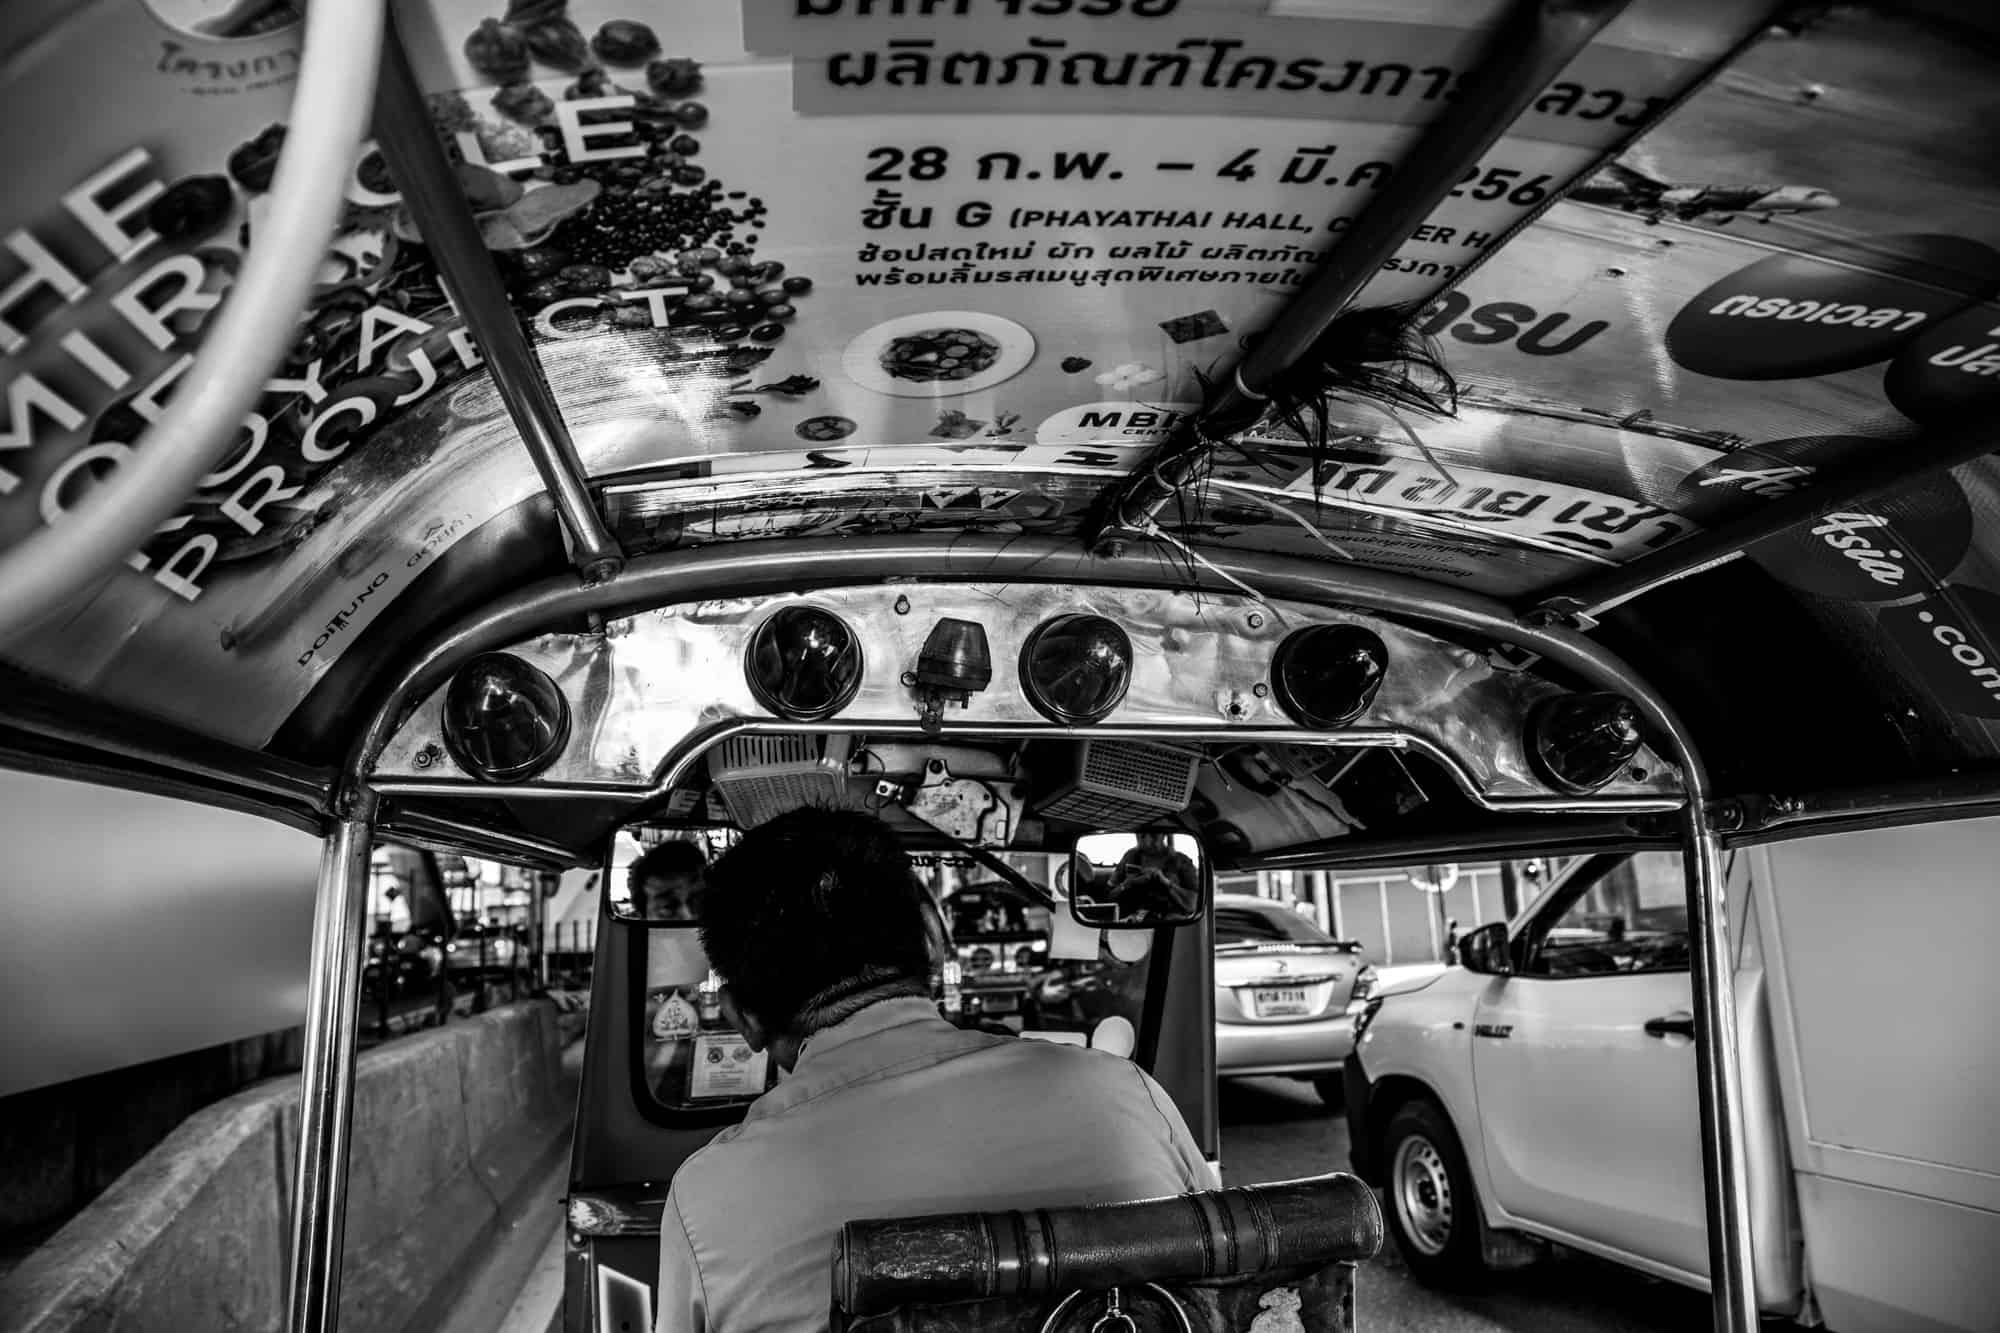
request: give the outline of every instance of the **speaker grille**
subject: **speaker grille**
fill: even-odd
[[[844,807],[848,802],[845,763],[850,742],[846,736],[827,736],[823,755],[819,736],[755,735],[732,738],[717,748],[710,760],[710,777],[737,825],[750,828],[790,810],[809,805]]]
[[[1140,742],[1087,740],[1081,744],[1077,774],[1039,803],[1041,811],[1049,817],[1108,828],[1133,825],[1186,809],[1193,795],[1200,755],[1173,747]]]

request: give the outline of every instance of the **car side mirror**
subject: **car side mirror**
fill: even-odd
[[[1206,904],[1207,868],[1198,839],[1181,832],[1145,830],[1137,833],[1088,833],[1078,839],[1066,875],[1070,913],[1077,922],[1094,928],[1139,929],[1188,925],[1202,920]]]
[[[1458,961],[1467,971],[1482,975],[1501,976],[1510,974],[1513,969],[1505,923],[1497,922],[1482,926],[1460,937],[1457,943]]]

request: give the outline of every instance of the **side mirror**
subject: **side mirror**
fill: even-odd
[[[1199,841],[1190,834],[1161,830],[1146,830],[1135,833],[1092,832],[1079,838],[1071,858],[1067,880],[1071,916],[1082,925],[1104,929],[1142,929],[1186,925],[1201,920],[1206,902],[1207,870]]]
[[[1460,937],[1457,944],[1458,961],[1466,970],[1475,974],[1497,976],[1510,974],[1513,970],[1505,923],[1494,922],[1480,927]]]

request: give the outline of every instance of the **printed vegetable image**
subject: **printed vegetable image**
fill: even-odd
[[[534,59],[543,64],[566,73],[578,73],[589,65],[591,58],[590,48],[580,29],[568,19],[559,17],[538,22],[523,23],[520,31]]]
[[[991,367],[999,359],[1001,348],[997,340],[973,330],[944,328],[927,330],[893,339],[880,355],[880,364],[885,373],[897,379],[915,382],[932,382],[967,379]]]
[[[468,62],[481,74],[502,82],[514,82],[527,76],[530,64],[530,53],[527,43],[517,28],[500,20],[489,18],[482,21],[465,42],[464,51]]]
[[[521,82],[506,84],[491,100],[491,106],[503,115],[525,124],[538,125],[547,122],[554,114],[555,104],[549,96],[532,83]]]
[[[269,189],[285,139],[286,127],[280,124],[269,127],[231,153],[226,164],[229,176],[248,192],[259,193]]]
[[[646,72],[648,84],[655,93],[668,97],[687,97],[701,90],[703,81],[700,63],[692,59],[675,58],[655,61],[648,65]]]
[[[167,241],[195,241],[211,235],[228,220],[234,208],[234,193],[227,179],[216,174],[184,178],[169,187],[149,204],[146,214],[147,225]]]
[[[831,442],[850,436],[857,430],[857,423],[844,416],[823,415],[805,419],[797,424],[794,429],[799,437],[811,442]]]
[[[661,49],[658,38],[650,27],[643,23],[627,20],[612,20],[602,25],[590,43],[597,56],[607,63],[621,65],[637,65],[657,56]]]

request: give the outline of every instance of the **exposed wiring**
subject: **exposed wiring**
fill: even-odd
[[[1282,611],[1258,590],[1215,564],[1190,545],[1159,527],[1157,521],[1149,518],[1137,531],[1165,542],[1199,565],[1235,587],[1270,612],[1281,625],[1289,623]]]
[[[1314,502],[1380,518],[1388,518],[1417,527],[1433,528],[1455,533],[1475,534],[1484,540],[1558,553],[1569,559],[1616,568],[1620,562],[1601,552],[1515,530],[1495,530],[1488,526],[1424,509],[1406,509],[1342,498],[1316,497]],[[1213,486],[1247,498],[1259,494],[1261,489],[1243,481],[1215,480]]]
[[[303,57],[287,135],[271,190],[271,211],[261,235],[284,239],[253,246],[199,353],[170,402],[109,479],[95,487],[61,522],[39,529],[0,558],[0,642],[15,637],[66,606],[119,565],[185,503],[229,447],[287,349],[343,210],[346,175],[370,122],[385,21],[383,0],[306,5]]]
[[[1440,475],[1443,479],[1456,488],[1459,484],[1453,474],[1447,469],[1403,416],[1385,403],[1339,395],[1332,395],[1332,400],[1375,410],[1389,419]]]
[[[1254,491],[1242,490],[1235,493],[1289,520],[1302,528],[1317,541],[1342,559],[1350,563],[1359,563],[1354,556],[1329,538],[1316,526],[1288,508]],[[1229,483],[1217,483],[1225,486]]]

